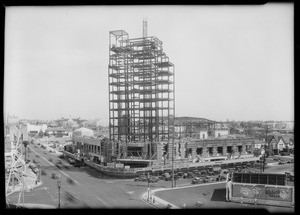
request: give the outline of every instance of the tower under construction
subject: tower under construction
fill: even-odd
[[[109,82],[109,136],[111,141],[116,143],[116,149],[119,153],[118,158],[137,157],[141,157],[144,159],[160,159],[162,155],[158,153],[160,147],[165,149],[165,154],[170,155],[174,139],[174,118],[175,112],[174,89],[174,65],[170,62],[168,57],[163,50],[163,43],[157,38],[153,36],[148,37],[145,28],[147,23],[143,22],[143,37],[130,39],[128,33],[123,30],[109,31],[109,64],[108,68]]]

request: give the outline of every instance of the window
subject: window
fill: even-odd
[[[205,134],[203,134],[203,139],[205,139]]]
[[[218,137],[220,137],[220,133],[218,133]]]

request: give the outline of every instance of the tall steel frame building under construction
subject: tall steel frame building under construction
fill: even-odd
[[[128,33],[123,30],[109,31],[109,64],[108,68],[109,86],[109,137],[112,142],[117,142],[126,151],[122,157],[125,158],[129,155],[129,151],[133,152],[139,147],[147,146],[143,157],[147,159],[155,159],[155,155],[157,146],[164,145],[168,154],[170,154],[174,139],[174,121],[175,113],[174,80],[174,65],[170,62],[168,57],[163,50],[163,43],[157,38],[153,36],[147,36],[144,29],[143,37],[139,38],[130,39]]]

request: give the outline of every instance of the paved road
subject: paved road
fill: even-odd
[[[46,149],[42,149],[40,145],[34,144],[28,145],[29,153],[27,153],[28,159],[32,161],[33,159],[39,162],[40,169],[46,171],[47,175],[41,175],[42,184],[24,195],[24,202],[28,203],[45,204],[57,207],[59,200],[58,194],[57,179],[52,179],[51,176],[54,173],[60,176],[61,186],[60,192],[61,196],[60,200],[62,209],[67,207],[74,208],[90,207],[93,208],[154,208],[150,205],[141,200],[141,195],[146,191],[148,186],[147,182],[134,182],[133,179],[113,179],[103,175],[99,172],[89,167],[75,167],[71,165],[66,161],[58,158],[56,154],[50,152]],[[150,189],[171,187],[171,181],[159,181],[158,183],[150,184]],[[180,179],[176,181],[176,185],[190,185],[192,179]],[[71,202],[66,199],[66,192],[71,193],[79,201]],[[18,192],[9,196],[10,201],[17,202],[18,196]],[[58,161],[62,162],[61,168],[55,167]],[[74,184],[70,184],[66,181],[70,177],[74,182]]]
[[[68,208],[66,207],[74,208],[90,207],[93,208],[153,208],[152,206],[147,204],[141,200],[141,196],[147,189],[147,182],[135,182],[131,179],[119,180],[121,179],[112,179],[103,175],[99,172],[89,167],[75,167],[71,165],[66,161],[62,160],[63,164],[61,170],[55,166],[56,162],[60,160],[57,155],[46,150],[35,144],[30,144],[28,147],[30,151],[28,154],[30,160],[34,159],[40,163],[40,168],[47,172],[47,176],[41,176],[42,185],[38,186],[28,193],[25,193],[24,198],[24,203],[30,203],[45,204],[57,207],[59,201],[57,183],[57,179],[51,179],[52,172],[60,175],[61,187],[61,208]],[[151,184],[151,189],[160,188],[166,188],[171,187],[171,181],[160,181],[157,183]],[[179,179],[176,185],[190,185],[192,179]],[[71,193],[79,201],[71,202],[66,199],[66,192]],[[17,202],[18,197],[18,193],[14,193],[8,197],[12,202]],[[70,184],[67,182],[67,178],[71,178],[74,182],[74,184]]]
[[[47,172],[47,176],[41,176],[42,185],[35,188],[30,192],[24,194],[24,202],[29,203],[46,204],[54,206],[58,206],[58,194],[57,179],[51,179],[52,172],[60,175],[61,187],[61,208],[68,207],[75,208],[73,207],[112,208],[151,208],[153,207],[141,201],[140,196],[147,188],[147,184],[143,182],[136,183],[131,180],[112,180],[106,177],[102,177],[100,173],[87,167],[74,167],[63,161],[67,167],[59,169],[55,165],[58,160],[61,160],[56,155],[49,152],[39,146],[30,144],[27,148],[30,148],[29,158],[30,160],[34,159],[39,162],[41,168]],[[71,193],[78,201],[72,203],[66,199],[65,193],[67,192]],[[16,202],[18,198],[18,192],[9,196],[10,201]],[[75,184],[70,184],[67,182],[67,178],[72,178]]]

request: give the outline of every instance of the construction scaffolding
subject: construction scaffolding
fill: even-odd
[[[109,31],[109,64],[108,68],[109,78],[109,130],[110,140],[114,142],[125,143],[121,145],[126,148],[135,143],[143,143],[142,157],[152,159],[155,153],[154,148],[154,144],[163,143],[168,146],[172,143],[174,136],[174,116],[175,112],[174,89],[174,66],[164,52],[161,41],[154,36],[130,39],[128,34],[123,30]],[[170,146],[168,151],[170,152],[171,148]],[[148,145],[145,150],[145,145]],[[126,153],[125,157],[129,154]]]

